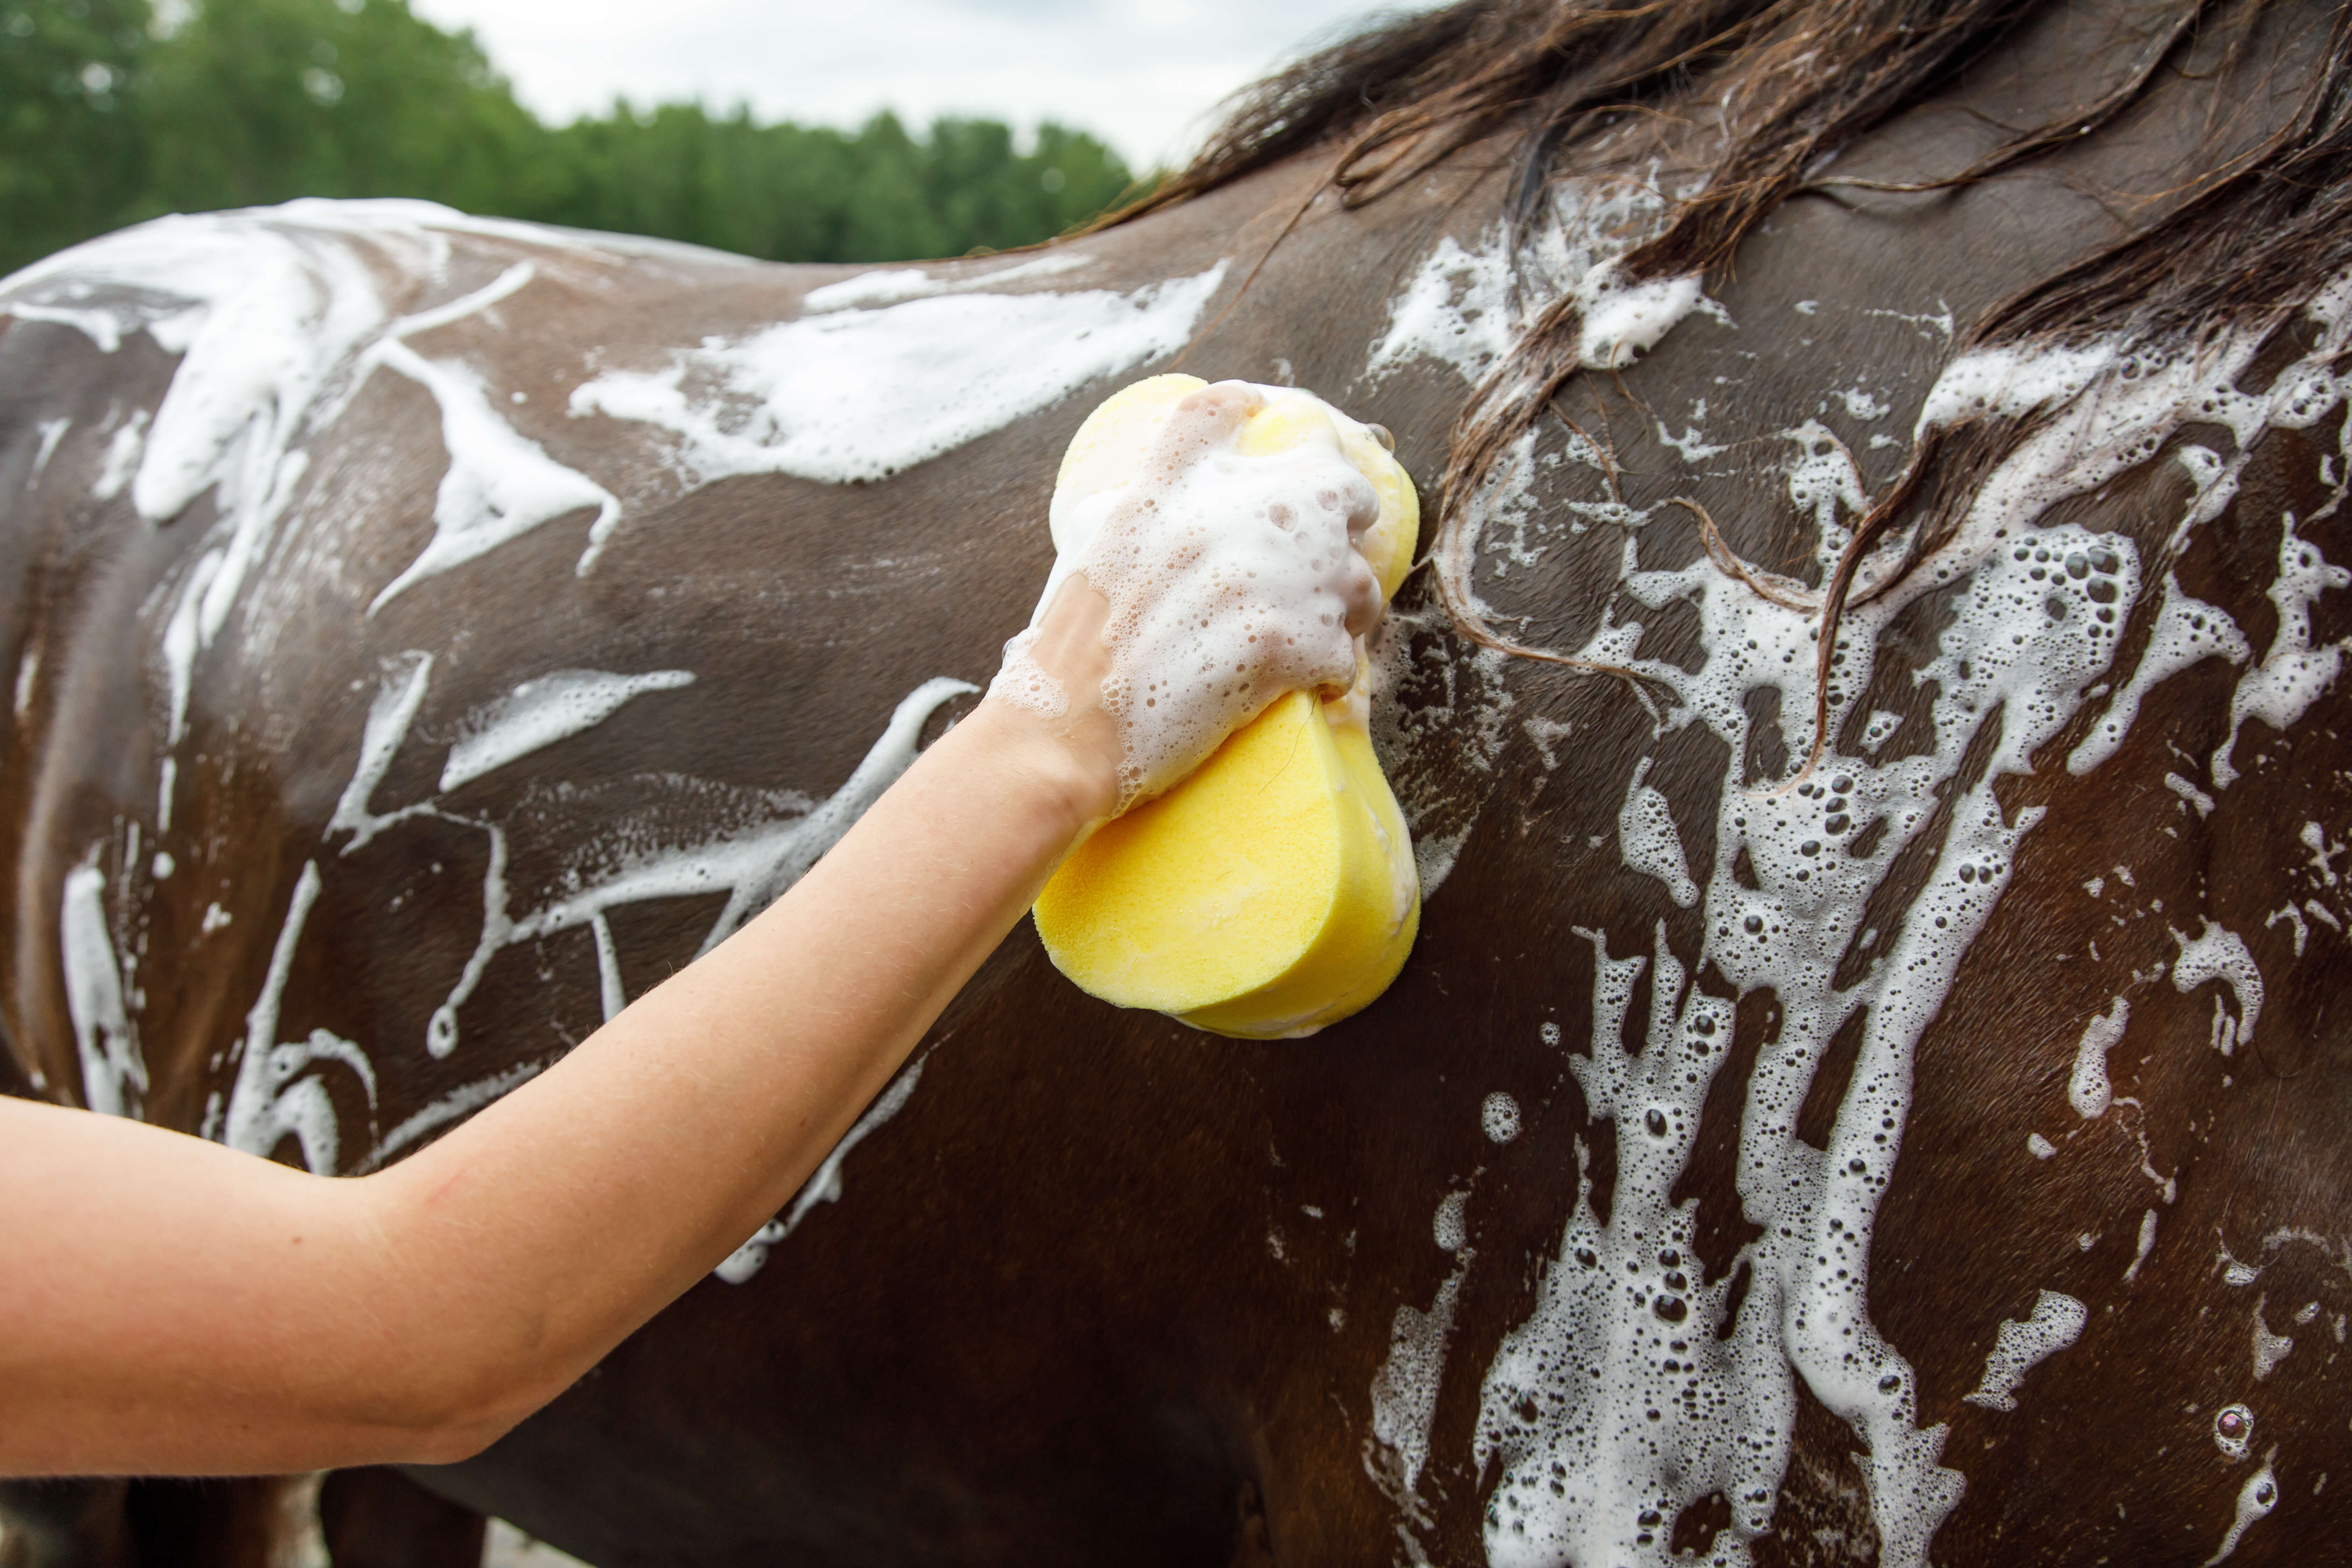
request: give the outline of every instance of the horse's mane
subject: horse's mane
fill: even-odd
[[[2126,78],[2099,100],[2049,123],[2017,130],[1967,167],[1910,184],[1841,180],[1823,172],[1838,153],[1900,112],[1937,96],[2036,15],[2047,0],[1466,0],[1386,24],[1315,53],[1243,93],[1192,163],[1113,222],[1168,207],[1301,154],[1331,159],[1326,182],[1350,206],[1370,203],[1475,144],[1507,147],[1514,163],[1508,213],[1521,229],[1538,217],[1554,185],[1591,172],[1597,148],[1636,121],[1696,127],[1711,137],[1713,164],[1615,264],[1622,285],[1721,273],[1748,233],[1791,195],[1856,189],[1928,191],[1975,184],[2116,121],[2194,47],[2239,64],[2272,0],[2183,0],[2155,17]],[[2122,239],[1998,304],[1958,337],[1955,353],[2000,342],[2117,337],[2131,344],[2199,345],[2221,331],[2274,331],[2352,258],[2352,6],[2336,7],[2294,114],[2253,151],[2143,206],[2140,224]],[[1834,634],[1863,559],[1907,529],[1898,563],[1861,592],[1884,594],[1952,535],[1987,470],[2053,410],[2019,419],[1990,417],[1927,431],[1900,478],[1872,503],[1822,595],[1819,717],[1824,721]],[[1487,474],[1580,369],[1583,298],[1575,292],[1551,302],[1468,398],[1450,433],[1434,552],[1442,563]],[[1465,585],[1441,565],[1437,584],[1456,626],[1476,641],[1525,656],[1577,662],[1508,641],[1483,624]]]

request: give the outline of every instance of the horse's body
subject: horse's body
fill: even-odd
[[[1973,522],[1915,585],[1850,615],[1831,749],[1799,790],[1773,793],[1810,748],[1811,590],[1720,566],[1676,496],[1701,502],[1741,559],[1817,584],[1866,491],[1895,476],[1962,323],[2125,231],[2137,209],[2273,130],[2321,20],[2284,7],[2239,54],[2168,78],[2122,127],[1958,193],[1790,201],[1643,363],[1581,381],[1486,499],[1466,556],[1495,625],[1642,674],[1631,684],[1477,650],[1416,590],[1386,628],[1383,757],[1416,828],[1429,894],[1419,950],[1380,1004],[1305,1042],[1241,1045],[1087,1000],[1017,931],[812,1189],[771,1231],[487,1456],[425,1479],[599,1563],[1664,1563],[1671,1551],[1782,1563],[2315,1561],[2352,1535],[2342,1352],[2352,1286],[2346,997],[2347,772],[2345,305],[2329,298],[2269,339],[2101,382],[1991,471]],[[1307,159],[1045,254],[878,275],[769,266],[385,207],[291,209],[141,230],[18,278],[0,352],[0,650],[15,659],[16,730],[0,773],[11,924],[0,979],[18,1085],[347,1173],[394,1158],[541,1066],[793,878],[985,681],[1050,563],[1042,515],[1058,451],[1093,401],[1153,368],[1305,384],[1386,426],[1427,489],[1456,408],[1513,330],[1497,163],[1475,149],[1360,211],[1324,202],[1241,284],[1324,164]],[[1841,173],[1916,179],[2099,91],[2154,35],[2125,6],[2063,8],[1840,161]],[[1516,263],[1532,304],[1601,258],[1652,196],[1594,182]],[[2084,385],[2084,359],[2025,353],[1987,386]]]

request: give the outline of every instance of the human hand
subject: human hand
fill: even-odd
[[[1171,405],[1152,429],[1132,479],[1079,500],[1056,528],[1064,548],[1032,626],[1010,642],[991,699],[1031,710],[1089,762],[1114,771],[1117,812],[1177,784],[1235,730],[1286,691],[1309,688],[1335,696],[1353,682],[1359,642],[1378,622],[1381,585],[1359,547],[1379,513],[1379,497],[1322,420],[1269,450],[1251,450],[1244,430],[1267,400],[1255,386],[1231,381],[1200,388]]]

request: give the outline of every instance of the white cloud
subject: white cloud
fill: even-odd
[[[1003,119],[1024,128],[1049,118],[1102,135],[1137,167],[1180,159],[1205,130],[1216,103],[1305,47],[1328,39],[1371,14],[1362,0],[673,0],[656,8],[637,0],[415,0],[415,10],[442,26],[471,26],[529,106],[553,120],[604,110],[617,95],[639,103],[693,99],[721,110],[744,101],[761,117],[851,126],[888,107],[918,127],[938,114],[968,113]]]

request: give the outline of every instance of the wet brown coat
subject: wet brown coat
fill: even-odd
[[[1643,755],[1705,863],[1721,747],[1696,726],[1665,736],[1620,682],[1486,658],[1448,633],[1423,582],[1400,605],[1411,655],[1387,764],[1424,838],[1467,833],[1401,982],[1360,1019],[1279,1047],[1213,1039],[1077,994],[1018,931],[940,1024],[908,1107],[850,1157],[841,1202],[819,1205],[749,1285],[707,1281],[490,1454],[421,1479],[600,1564],[1298,1563],[1479,1561],[1486,1476],[1472,1466],[1480,1376],[1558,1249],[1584,1142],[1606,1194],[1614,1147],[1540,1027],[1590,1016],[1590,927],[1699,948],[1699,919],[1621,865],[1615,816]],[[313,450],[310,484],[341,497],[332,541],[266,658],[200,664],[178,820],[155,833],[157,590],[182,570],[211,502],[160,529],[88,499],[110,404],[153,406],[173,367],[144,337],[107,356],[67,328],[18,321],[0,342],[0,652],[40,661],[0,771],[0,869],[12,894],[0,999],[15,1068],[70,1100],[78,1075],[57,950],[61,879],[95,844],[117,873],[132,822],[179,869],[133,910],[152,1120],[193,1130],[222,1088],[300,867],[324,872],[278,1036],[325,1027],[368,1045],[383,1081],[378,1130],[494,1068],[547,1058],[598,1023],[597,965],[585,931],[501,952],[444,1062],[422,1049],[427,1017],[472,950],[481,916],[482,835],[421,819],[346,855],[323,838],[385,657],[435,650],[435,683],[375,807],[425,799],[467,710],[549,668],[692,668],[697,682],[456,793],[448,810],[509,826],[518,884],[550,873],[559,839],[648,798],[663,774],[824,796],[848,775],[899,696],[936,674],[983,681],[1049,564],[1042,512],[1059,449],[1104,386],[871,487],[739,478],[633,508],[597,573],[574,577],[585,517],[546,526],[367,616],[367,602],[425,539],[442,460],[432,400],[383,375]],[[2050,809],[1918,1055],[1916,1105],[1874,1249],[1873,1316],[1911,1362],[1968,1493],[1937,1538],[1937,1563],[2201,1563],[2217,1550],[2248,1473],[2211,1440],[2216,1409],[2252,1404],[2283,1495],[2232,1562],[2310,1562],[2352,1533],[2339,1315],[2351,1311],[2352,1086],[2342,932],[2265,920],[2290,899],[2352,917],[2298,837],[2306,820],[2352,837],[2343,742],[2352,689],[2333,689],[2290,733],[2249,727],[2239,781],[2205,816],[2163,782],[2221,742],[2234,670],[2210,660],[2165,685],[2116,759],[2084,781],[2049,763],[2003,796]],[[1818,416],[1863,454],[1871,431],[1907,432],[1950,340],[1906,320],[1939,302],[1960,324],[2121,233],[2136,205],[2259,137],[2316,18],[2286,6],[2256,55],[2217,75],[2179,74],[2095,142],[1956,194],[1801,196],[1779,209],[1710,285],[1738,329],[1695,318],[1623,377],[1580,376],[1560,406],[1612,434],[1628,500],[1701,499],[1744,558],[1777,566],[1800,552],[1775,433]],[[1237,301],[1230,280],[1183,369],[1308,385],[1393,430],[1407,467],[1433,485],[1465,387],[1436,363],[1365,378],[1388,301],[1439,233],[1475,237],[1503,205],[1505,160],[1475,146],[1370,207],[1315,206]],[[664,491],[641,432],[560,413],[589,362],[782,319],[835,270],[644,263],[571,268],[432,341],[530,397],[518,426],[618,490]],[[1964,82],[1847,153],[1843,172],[1900,180],[1947,168],[2115,68],[2114,6],[2058,7]],[[1463,1189],[1471,1248],[1414,1524],[1375,1483],[1370,1392],[1399,1308],[1425,1308],[1457,1261],[1432,1242],[1432,1210]],[[2265,647],[2281,513],[2322,513],[2324,430],[2268,436],[2238,500],[2176,568]],[[1313,154],[1081,243],[1120,288],[1258,255],[1327,165]],[[1845,1426],[1805,1394],[1766,1564],[1871,1562],[1877,1540]],[[2231,1059],[2209,1047],[2214,989],[2174,992],[2168,927],[2208,914],[2245,936],[2269,987],[2255,1049]],[[1729,1184],[1741,1083],[1773,1008],[1748,995],[1687,1177],[1713,1273],[1749,1234]],[[1599,529],[1489,594],[1548,646],[1579,644],[1615,583],[1616,538]],[[2032,1374],[2009,1415],[1964,1405],[1998,1330],[2051,1288],[2090,1305],[2083,1341]],[[2065,1102],[2077,1039],[2120,987],[2134,1007],[2115,1078],[2146,1112],[2080,1123]],[[709,900],[631,907],[613,921],[633,994],[689,957],[715,910]],[[2186,485],[2163,456],[2072,510],[2158,546]],[[1732,402],[1709,432],[1757,455],[1745,477],[1691,480],[1656,437],[1701,395]],[[1937,611],[1930,599],[1885,636],[1874,706],[1916,714]],[[1906,391],[1883,423],[1844,421],[1824,394],[1863,376]],[[2137,1142],[2178,1187],[2145,1266],[2124,1278],[2152,1191]],[[2297,1349],[2257,1384],[2247,1339],[2254,1293]],[[1695,558],[1697,534],[1664,512],[1643,537],[1646,564]],[[1832,1051],[1802,1125],[1823,1132],[1852,1061]],[[1499,1146],[1481,1132],[1481,1103],[1499,1089],[1522,1107],[1523,1131]],[[527,247],[466,239],[457,253],[486,279]],[[2314,641],[2352,633],[2352,597],[2322,598]],[[36,483],[37,421],[77,420]],[[2352,562],[2344,517],[2305,530],[2331,561]],[[365,1101],[340,1084],[347,1150],[367,1142]],[[1646,651],[1695,650],[1688,627],[1662,617]],[[2222,1248],[2266,1271],[2251,1289],[2221,1277]],[[1673,1526],[1693,1546],[1721,1520],[1703,1504]],[[2137,902],[2084,888],[2131,866]],[[1893,479],[1901,449],[1864,458],[1874,488]],[[2025,1141],[2080,1131],[2045,1162]]]

